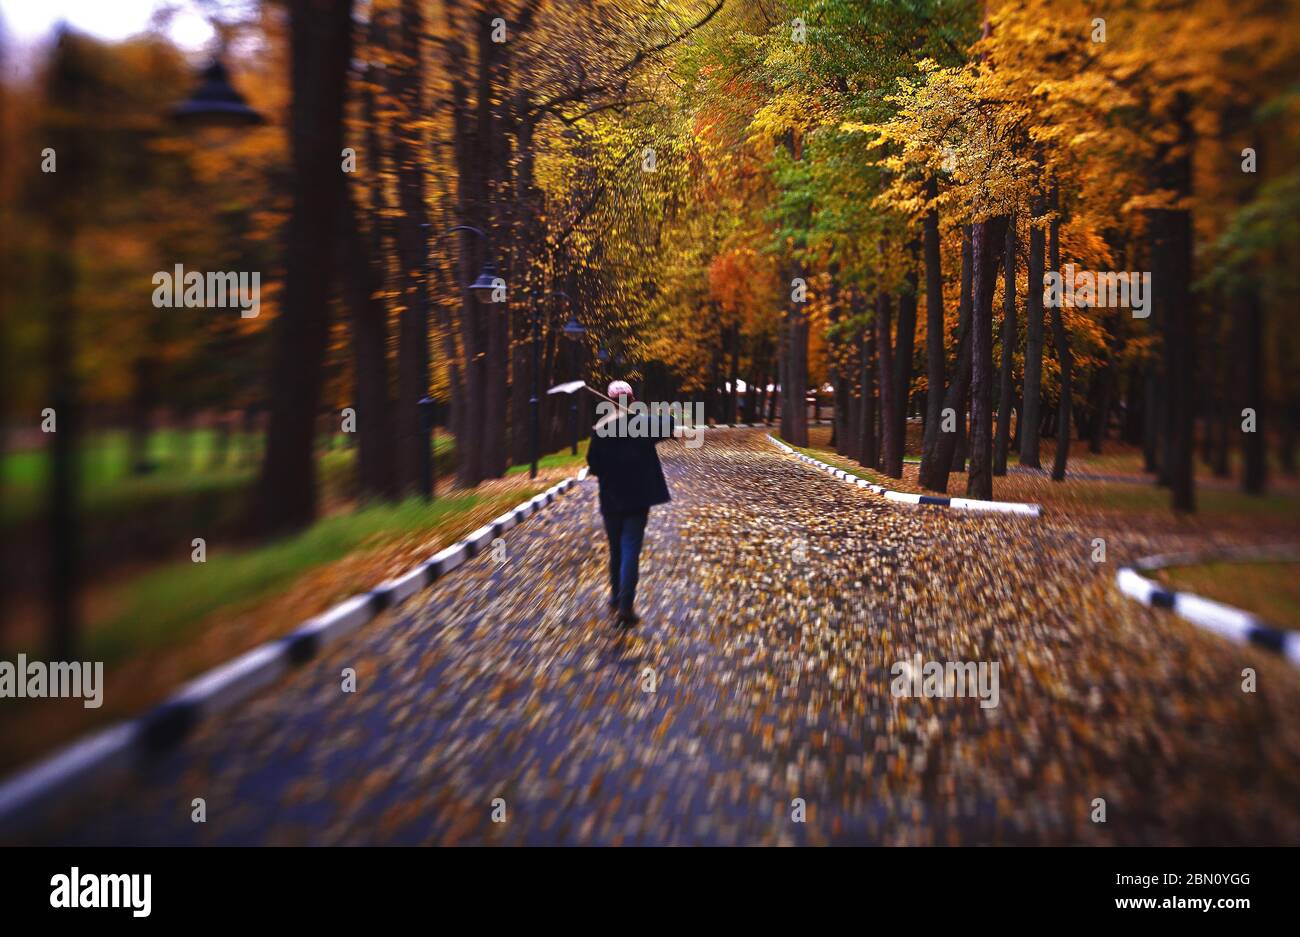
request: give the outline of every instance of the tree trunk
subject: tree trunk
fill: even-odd
[[[338,161],[342,145],[343,102],[352,44],[352,0],[290,0],[291,84],[290,127],[292,212],[287,228],[284,305],[272,328],[270,359],[270,419],[266,450],[252,522],[263,533],[281,533],[309,525],[316,516],[317,475],[313,452],[313,425],[321,394],[328,329],[329,272],[333,258],[343,180]]]
[[[865,331],[865,340],[862,354],[861,389],[861,442],[859,446],[862,464],[869,467],[879,467],[879,447],[877,443],[877,412],[876,393],[877,387],[876,354],[877,334],[875,327],[868,327]]]
[[[953,450],[950,471],[958,473],[965,472],[968,452],[969,379],[960,396],[957,410],[956,444]],[[959,301],[960,317],[970,320],[971,315],[972,302],[973,270],[972,229],[968,224],[965,229],[962,254],[962,269]],[[964,353],[968,356],[972,353],[969,344]]]
[[[1052,327],[1060,368],[1060,391],[1055,456],[1051,478],[1055,481],[1061,481],[1065,478],[1069,452],[1071,431],[1072,385],[1072,356],[1067,333],[1064,327],[1061,305],[1057,304],[1052,307]],[[1057,216],[1050,224],[1049,264],[1052,270],[1060,270],[1059,245],[1059,192],[1054,187],[1052,195],[1052,207]]]
[[[1231,356],[1224,356],[1223,369],[1224,380],[1216,399],[1211,405],[1206,435],[1212,435],[1212,450],[1210,463],[1214,477],[1226,479],[1231,475],[1230,465],[1231,443],[1233,431],[1240,428],[1234,425],[1232,403],[1235,396],[1230,389],[1236,386],[1232,365]]]
[[[45,351],[48,406],[54,411],[54,431],[46,434],[49,470],[45,501],[48,570],[44,585],[48,619],[48,652],[52,661],[71,662],[79,656],[78,592],[82,573],[79,475],[77,454],[82,426],[81,382],[77,366],[78,282],[81,273],[77,261],[78,228],[89,183],[85,169],[95,150],[85,136],[81,100],[85,86],[77,41],[62,29],[50,63],[45,91],[51,117],[43,128],[45,137],[65,162],[64,172],[45,175],[37,189],[40,194],[51,248],[48,252]]]
[[[730,361],[728,377],[730,386],[728,394],[727,415],[727,422],[734,425],[737,421],[738,413],[738,393],[740,337],[738,325],[733,323],[729,328],[728,333],[730,356]]]
[[[923,218],[923,256],[925,265],[927,333],[927,378],[926,413],[923,430],[923,451],[930,451],[934,443],[933,433],[938,431],[945,384],[944,316],[939,224],[937,209],[932,207]],[[937,195],[937,181],[931,176],[926,182],[925,196],[932,204]]]
[[[718,424],[725,422],[723,408],[721,404],[722,394],[722,366],[724,338],[720,333],[715,340],[710,340],[713,346],[705,405],[706,419]],[[709,311],[716,322],[717,311],[716,305]]]
[[[941,403],[939,420],[932,443],[923,454],[919,480],[922,487],[932,491],[945,492],[958,444],[958,430],[964,428],[965,400],[971,377],[971,316],[970,303],[961,303],[955,373]],[[954,425],[950,431],[944,431],[943,420],[950,416]]]
[[[1121,429],[1121,440],[1131,445],[1139,445],[1143,442],[1142,428],[1145,403],[1144,394],[1144,380],[1141,366],[1135,363],[1129,369],[1125,383],[1123,419]]]
[[[534,410],[541,402],[534,404],[534,379],[540,380],[540,375],[534,375],[534,318],[542,313],[539,303],[544,304],[539,264],[531,246],[545,241],[537,217],[538,197],[534,181],[534,122],[529,113],[533,101],[528,91],[520,89],[516,97],[513,127],[516,154],[512,270],[514,274],[510,395],[510,459],[516,466],[531,462]]]
[[[356,206],[345,189],[343,194],[342,231],[337,268],[340,272],[344,299],[349,310],[358,442],[358,482],[363,497],[391,499],[397,496],[395,431],[389,389],[387,350],[387,312],[382,296],[382,280],[362,232]]]
[[[838,262],[832,261],[829,266],[828,309],[828,318],[830,330],[830,339],[828,343],[828,378],[833,390],[831,422],[832,426],[831,447],[842,454],[852,446],[848,443],[846,431],[848,384],[845,374],[844,361],[846,344],[838,326],[841,318]]]
[[[1015,289],[1016,285],[1016,257],[1017,239],[1014,219],[1009,219],[1007,224],[1003,259],[1004,315],[1000,336],[1001,351],[999,385],[997,429],[993,455],[992,476],[1006,476],[1014,388],[1013,383],[1014,354],[1018,338],[1018,330]]]
[[[880,401],[880,418],[882,442],[881,453],[881,469],[889,477],[899,478],[902,473],[902,455],[897,433],[897,402],[893,363],[894,356],[891,344],[892,314],[892,297],[883,290],[877,294],[875,319]]]
[[[1008,219],[1004,214],[973,225],[972,347],[971,425],[970,446],[971,459],[967,487],[967,496],[978,500],[992,500],[993,419],[992,412],[994,375],[992,359],[992,312],[999,258],[1006,253]]]
[[[897,338],[893,356],[894,368],[894,398],[897,450],[892,477],[901,478],[907,441],[906,437],[908,409],[912,381],[916,326],[917,321],[918,277],[916,266],[917,242],[908,244],[909,261],[904,292],[899,296]]]
[[[1280,399],[1279,415],[1281,423],[1278,436],[1278,459],[1281,472],[1288,477],[1293,477],[1297,474],[1296,443],[1297,418],[1300,413],[1300,403],[1297,399],[1297,390],[1300,386],[1300,375],[1295,367],[1293,355],[1294,341],[1288,330],[1281,330],[1278,340],[1278,360],[1283,363],[1282,380],[1282,395]]]
[[[1248,494],[1259,495],[1264,494],[1267,483],[1267,472],[1265,442],[1265,408],[1263,370],[1263,320],[1261,303],[1257,289],[1250,283],[1241,286],[1240,299],[1243,307],[1237,320],[1244,334],[1242,343],[1245,407],[1254,410],[1255,424],[1252,432],[1243,433],[1243,459],[1242,490]],[[1239,412],[1232,417],[1244,419]]]
[[[753,424],[758,422],[757,414],[761,411],[760,387],[756,375],[761,373],[761,365],[752,358],[751,367],[747,375],[747,391],[744,398],[742,423]]]
[[[1195,376],[1194,371],[1194,324],[1190,286],[1192,271],[1192,220],[1187,209],[1163,209],[1150,211],[1153,306],[1159,311],[1163,344],[1165,458],[1161,467],[1171,489],[1172,506],[1177,512],[1195,511],[1193,448]],[[1161,184],[1182,199],[1190,194],[1191,182],[1189,98],[1180,94],[1175,117],[1179,137],[1166,147],[1160,167]]]
[[[420,490],[424,452],[430,443],[423,426],[419,402],[429,394],[429,299],[427,272],[429,262],[428,221],[425,200],[425,150],[419,129],[426,119],[422,88],[424,78],[419,41],[424,29],[419,5],[415,0],[401,0],[400,61],[390,72],[392,98],[401,104],[401,116],[392,124],[392,152],[400,213],[396,221],[395,244],[399,263],[398,282],[402,305],[398,333],[398,398],[396,406],[398,484],[404,493]]]
[[[954,473],[964,473],[967,469],[967,461],[969,450],[969,385],[966,392],[962,397],[957,408],[958,419],[955,444],[950,465],[950,471]],[[967,355],[971,354],[968,348]]]
[[[1094,383],[1096,407],[1090,429],[1090,453],[1101,454],[1107,433],[1112,399],[1116,382],[1113,350],[1117,329],[1112,324],[1118,325],[1118,320],[1120,313],[1117,311],[1104,319],[1104,359]]]
[[[791,445],[808,446],[807,425],[807,345],[808,323],[801,304],[791,301],[788,305],[786,324],[788,336],[786,346],[785,385],[783,389],[783,435]],[[797,263],[790,268],[795,271],[795,275],[802,278],[803,270]]]
[[[1019,394],[1019,388],[1017,388],[1018,397],[1013,401],[1015,412],[1014,427],[1008,447],[1008,456],[1011,451],[1018,451],[1020,434],[1023,424],[1023,398]]]
[[[483,230],[489,223],[489,195],[492,138],[495,125],[492,103],[491,72],[497,44],[492,42],[490,20],[484,16],[479,23],[476,38],[477,58],[472,72],[469,63],[454,55],[451,65],[454,138],[456,161],[456,222]],[[464,371],[464,397],[457,440],[458,484],[465,489],[475,487],[485,478],[485,452],[486,424],[489,418],[487,361],[489,345],[487,322],[492,315],[484,310],[500,304],[478,302],[469,288],[488,256],[484,240],[468,230],[460,232],[456,266],[457,290],[461,298],[460,329]],[[469,103],[468,79],[473,79],[477,100],[472,108]]]
[[[1143,421],[1143,431],[1142,435],[1144,472],[1158,474],[1160,470],[1160,442],[1163,430],[1162,425],[1163,403],[1159,392],[1160,382],[1155,362],[1149,360],[1144,364]]]
[[[794,301],[794,280],[807,281],[806,271],[792,250],[787,260],[787,272],[785,288],[791,291],[786,308],[785,325],[788,337],[784,345],[786,355],[782,423],[782,435],[791,445],[808,446],[807,407],[808,372],[807,355],[809,326],[803,303]],[[794,132],[786,133],[784,144],[791,158],[797,162],[802,158],[801,145]],[[806,225],[808,218],[798,218],[794,223]]]
[[[361,109],[366,128],[366,173],[369,192],[370,232],[365,231],[360,208],[347,190],[356,186],[346,184],[341,196],[338,268],[342,279],[342,294],[350,316],[358,437],[358,480],[362,496],[394,500],[400,492],[397,470],[396,422],[391,398],[388,353],[388,309],[383,294],[388,282],[383,219],[387,208],[382,176],[385,153],[385,141],[375,86],[385,82],[367,75],[361,90]],[[371,18],[369,43],[373,50],[383,50],[387,43],[387,19],[383,14]]]
[[[1297,406],[1292,402],[1287,401],[1283,406],[1283,420],[1279,440],[1279,462],[1282,472],[1289,477],[1295,477],[1297,473],[1296,442]]]
[[[1043,290],[1045,259],[1045,233],[1038,222],[1045,213],[1046,202],[1043,196],[1036,195],[1033,201],[1030,237],[1026,307],[1026,349],[1025,353],[1022,427],[1020,437],[1019,461],[1021,466],[1040,468],[1040,440],[1042,361],[1044,338]]]
[[[846,358],[842,382],[845,388],[846,413],[842,429],[843,433],[843,443],[840,451],[848,458],[860,461],[862,440],[860,428],[862,423],[861,409],[862,371],[863,338],[861,331],[857,331],[852,341],[851,354]]]
[[[491,18],[483,16],[479,31],[478,133],[477,139],[483,170],[480,193],[483,200],[479,217],[492,240],[479,246],[481,251],[502,250],[510,229],[504,202],[510,202],[509,171],[510,152],[506,140],[507,128],[501,112],[499,96],[512,45],[491,41]],[[510,339],[508,305],[502,302],[480,304],[479,314],[485,319],[485,355],[482,362],[482,377],[484,384],[481,471],[484,478],[498,478],[505,474],[508,462],[506,444],[508,361]],[[504,279],[509,271],[501,271]]]

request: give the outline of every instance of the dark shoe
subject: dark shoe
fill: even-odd
[[[620,626],[627,628],[632,627],[640,623],[640,618],[631,610],[620,610],[618,614],[618,622]]]

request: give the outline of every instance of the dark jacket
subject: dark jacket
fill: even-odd
[[[661,439],[651,436],[630,437],[624,433],[601,434],[593,429],[587,456],[590,472],[598,478],[600,509],[603,514],[622,514],[639,513],[654,505],[665,503],[671,499],[656,448]]]

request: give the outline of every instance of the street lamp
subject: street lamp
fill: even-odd
[[[432,397],[427,395],[417,403],[420,419],[422,443],[418,448],[420,453],[421,489],[426,500],[431,499],[434,492],[435,481],[433,447],[433,433],[435,426],[436,402]],[[479,302],[485,304],[492,301],[493,293],[501,283],[495,262],[489,257],[485,262],[477,278],[466,287]],[[481,229],[467,225],[456,225],[442,233],[443,238],[455,232],[468,231],[483,239],[490,249],[491,242],[489,236]],[[425,272],[427,276],[432,265],[426,250]],[[429,223],[422,223],[421,227],[427,236],[432,227]]]
[[[421,490],[425,500],[431,500],[434,492],[434,461],[431,451],[436,412],[436,401],[427,395],[418,402],[423,444],[421,448]]]
[[[563,328],[564,337],[574,343],[573,355],[575,376],[581,376],[577,373],[580,369],[579,356],[580,348],[578,344],[585,335],[587,331],[578,320],[575,313],[571,313],[570,319]],[[572,394],[570,408],[571,438],[571,454],[576,456],[578,449],[578,409],[577,396]]]
[[[496,286],[496,282],[499,278],[495,263],[489,259],[485,263],[477,278],[468,287],[478,298],[480,302],[486,303],[492,301],[492,293]]]
[[[531,452],[530,479],[536,479],[538,470],[539,451],[540,361],[539,362],[541,309],[535,306],[532,317],[532,393],[530,399],[530,448]],[[550,295],[556,298],[562,298],[566,303],[572,301],[564,290],[556,290]]]
[[[612,368],[614,370],[622,369],[626,362],[625,357],[622,351],[616,351],[612,355],[607,346],[601,346],[597,353],[597,358],[603,366],[608,369]],[[613,374],[614,378],[622,375]]]
[[[577,319],[576,314],[572,314],[569,320],[563,328],[563,332],[566,338],[576,343],[581,340],[587,330],[580,323]]]
[[[219,58],[215,58],[201,73],[200,82],[188,98],[173,108],[170,113],[174,121],[185,126],[244,127],[259,125],[266,122],[264,117],[248,105],[245,99],[231,84],[225,67]]]
[[[475,280],[467,287],[480,303],[489,303],[493,301],[493,294],[502,282],[495,263],[490,257],[485,260],[484,264]],[[484,239],[490,251],[491,241],[488,235],[479,228],[467,225],[457,225],[444,232],[444,236],[461,231],[468,231]]]

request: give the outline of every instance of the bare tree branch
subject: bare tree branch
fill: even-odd
[[[610,72],[610,79],[624,76],[618,93],[625,91],[631,74],[642,62],[680,42],[705,25],[724,7],[726,0],[717,0],[716,4],[694,24],[660,43],[641,49],[627,61]],[[568,91],[535,105],[534,114],[536,118],[555,111],[564,104],[580,102],[592,94],[609,93],[610,80],[581,83]]]

